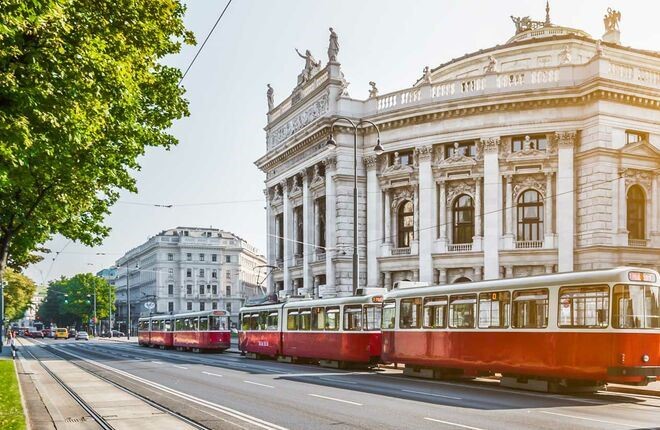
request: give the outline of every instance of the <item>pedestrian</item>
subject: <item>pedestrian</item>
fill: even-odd
[[[15,335],[13,331],[9,331],[8,336],[7,344],[10,346],[12,353],[12,358],[15,359],[17,350],[16,341]]]

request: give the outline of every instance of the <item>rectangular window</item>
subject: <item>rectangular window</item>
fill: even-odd
[[[522,136],[518,136],[512,137],[511,144],[511,148],[512,152],[516,152],[521,151],[527,149],[535,149],[543,151],[547,150],[547,136],[544,134],[536,134],[538,135]]]
[[[204,295],[204,285],[199,285],[199,293],[200,295]]]
[[[231,274],[228,270],[226,273],[226,280],[231,280]]]
[[[187,261],[192,261],[192,253],[187,253],[186,256]]]
[[[205,309],[205,304],[206,303],[202,302],[201,301],[199,309],[200,311],[204,311]]]
[[[306,330],[306,331],[311,329],[311,311],[310,307],[305,309],[300,309],[299,312],[299,316],[298,329],[301,330]]]
[[[440,296],[436,297],[428,297],[424,298],[424,328],[446,328],[447,321],[447,312],[448,300],[447,296]]]
[[[193,309],[193,305],[192,302],[187,302],[187,310],[190,311]]]
[[[168,284],[168,295],[172,296],[173,294],[174,296],[174,285],[172,284]]]
[[[398,151],[398,160],[396,153],[392,153],[390,157],[390,165],[400,164],[403,165],[411,165],[414,163],[413,154],[413,150],[407,150],[405,151]]]
[[[271,311],[268,313],[267,326],[267,330],[275,331],[278,330],[278,312],[276,311]]]
[[[168,302],[168,312],[173,312],[174,310],[174,302]]]
[[[231,256],[227,255],[226,257],[225,255],[225,262],[227,263],[231,263]]]
[[[250,330],[250,314],[243,314],[241,320],[241,328],[243,331],[247,331]]]
[[[217,295],[217,285],[212,285],[212,293],[213,295]]]
[[[211,277],[214,278],[218,279],[217,278],[217,270],[215,269],[213,269],[211,273]]]
[[[175,330],[178,331],[183,331],[183,319],[176,319],[175,322]]]
[[[628,130],[626,130],[626,144],[630,144],[639,142],[644,141],[648,141],[648,134],[640,131]]]
[[[549,302],[548,289],[538,289],[534,290],[513,291],[512,327],[516,328],[546,328],[548,324]]]
[[[619,329],[626,329],[630,328],[641,329],[660,329],[660,286],[644,285],[616,285],[613,290],[613,294],[612,327]]]
[[[211,254],[211,261],[213,262],[217,262],[217,254]]]
[[[192,278],[192,269],[186,269],[186,277],[190,278],[191,276]]]
[[[325,329],[327,330],[334,331],[339,330],[340,322],[340,311],[339,307],[328,307],[325,309],[326,317],[326,322]]]
[[[463,329],[470,328],[474,328],[475,326],[476,300],[477,298],[476,294],[466,294],[462,295],[454,295],[450,296],[449,311],[449,326],[452,328],[459,328]]]
[[[199,277],[203,277],[205,276],[205,272],[204,269],[199,269]]]
[[[258,315],[258,329],[263,331],[267,329],[267,325],[268,311],[260,311]]]
[[[501,292],[480,293],[479,297],[479,328],[507,328],[509,325],[510,301],[510,294],[508,291]]]
[[[445,158],[449,158],[455,155],[456,149],[460,155],[468,157],[476,157],[476,146],[474,141],[466,141],[464,142],[458,142],[458,147],[453,144],[447,144],[444,146],[445,150]]]
[[[225,309],[229,312],[231,312],[232,308],[232,304],[231,303],[227,303],[225,308],[227,308]]]
[[[362,306],[358,305],[347,306],[344,306],[344,330],[349,331],[360,331],[362,328]]]
[[[297,309],[291,309],[293,310],[288,310],[287,315],[287,330],[293,331],[298,330],[298,315],[299,313]]]
[[[253,330],[259,330],[259,315],[258,313],[254,313],[250,315],[250,329]]]
[[[192,285],[188,284],[187,286],[186,284],[186,294],[188,295],[192,295]]]
[[[383,302],[382,320],[381,329],[395,329],[396,313],[396,304],[394,300],[392,300]]]
[[[572,287],[564,287],[559,290],[559,314],[558,318],[560,327],[601,328],[608,326],[609,301],[609,288],[606,284],[602,286]]]
[[[312,309],[312,330],[325,330],[325,308],[321,307],[316,307]]]
[[[421,316],[422,300],[421,298],[412,298],[408,299],[401,299],[400,310],[399,328],[403,329],[420,328],[422,320]]]
[[[209,329],[209,317],[205,317],[207,316],[203,317],[200,317],[199,320],[199,330],[202,331],[208,331]],[[203,303],[199,305],[203,305]],[[202,309],[200,308],[200,310],[204,310]]]
[[[168,319],[163,321],[164,325],[163,326],[164,331],[169,332],[173,331],[172,320],[171,320]],[[173,303],[172,304],[173,306]]]
[[[363,309],[364,323],[364,330],[368,330],[370,331],[375,330],[379,330],[380,328],[382,308],[381,305],[365,305]]]
[[[226,296],[231,296],[231,286],[226,286],[226,293],[225,291]]]
[[[212,302],[212,310],[216,310],[217,308],[217,302],[213,301],[215,302]]]
[[[199,255],[199,261],[203,261],[201,262],[205,261],[205,254],[201,253]]]
[[[173,261],[174,259],[174,254],[172,253],[168,253],[167,256],[168,261]]]

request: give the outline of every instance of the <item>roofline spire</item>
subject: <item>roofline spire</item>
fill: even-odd
[[[546,10],[545,25],[547,26],[551,25],[550,17],[550,13],[549,0],[546,0],[546,5],[545,12]]]

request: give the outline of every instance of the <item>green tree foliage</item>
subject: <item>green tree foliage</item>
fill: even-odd
[[[110,311],[114,310],[115,292],[113,287],[105,280],[90,273],[76,275],[71,278],[63,278],[50,284],[45,300],[40,307],[38,313],[39,319],[45,322],[53,322],[60,326],[85,325],[94,316],[94,294],[96,294],[96,304],[97,316],[98,320],[107,319]]]
[[[5,273],[4,279],[5,285],[4,293],[5,305],[5,317],[7,321],[12,321],[21,318],[30,305],[33,296],[36,291],[36,285],[31,279],[24,275],[9,268]]]
[[[10,259],[18,266],[28,261],[35,248],[56,233],[88,245],[99,244],[110,230],[102,222],[122,189],[137,191],[131,172],[140,168],[137,159],[149,147],[170,147],[178,142],[167,130],[175,119],[188,115],[187,103],[179,86],[180,70],[160,64],[161,57],[179,52],[182,43],[195,43],[192,34],[185,29],[182,20],[185,9],[179,0],[1,0],[0,5],[0,277]]]

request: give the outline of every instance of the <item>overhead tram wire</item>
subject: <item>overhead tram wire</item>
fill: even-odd
[[[212,34],[218,25],[232,1],[233,0],[229,0],[220,14],[215,23],[206,37],[195,55],[183,74],[178,84],[180,86],[203,49]]]

